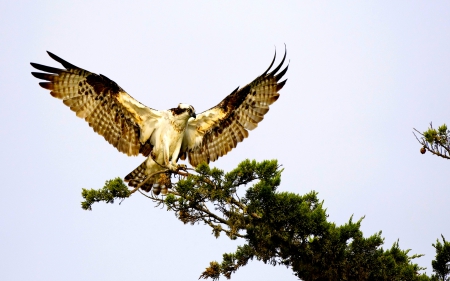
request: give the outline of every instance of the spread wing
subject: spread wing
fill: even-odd
[[[51,91],[52,96],[62,100],[65,105],[75,112],[78,117],[85,119],[94,130],[120,151],[128,155],[136,155],[140,153],[147,155],[151,152],[152,146],[148,139],[153,129],[157,124],[160,116],[160,112],[147,107],[137,101],[129,95],[113,81],[105,76],[92,73],[73,65],[53,54],[48,52],[51,58],[62,64],[66,69],[59,69],[34,63],[30,63],[33,67],[47,73],[32,72],[32,76],[49,82],[39,82],[40,86]]]
[[[216,106],[198,115],[196,119],[190,120],[183,141],[180,158],[184,160],[187,154],[191,165],[196,166],[203,162],[215,161],[220,157],[226,154],[235,147],[248,136],[248,130],[252,130],[257,127],[258,123],[263,120],[264,116],[269,110],[269,106],[277,100],[279,96],[278,91],[285,85],[286,80],[279,82],[288,69],[288,66],[278,73],[284,63],[286,56],[286,52],[280,64],[273,70],[269,73],[276,57],[276,53],[270,67],[252,82],[244,87],[236,89]]]

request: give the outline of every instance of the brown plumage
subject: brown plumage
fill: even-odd
[[[95,132],[103,136],[106,140],[120,151],[128,155],[138,155],[141,149],[146,150],[144,149],[151,145],[139,142],[140,133],[139,122],[136,117],[125,105],[116,99],[120,95],[125,95],[130,96],[113,81],[103,75],[98,75],[77,67],[60,58],[52,53],[48,52],[51,57],[62,64],[67,70],[63,70],[34,63],[30,64],[39,70],[48,72],[52,74],[45,73],[31,72],[34,77],[50,82],[39,82],[40,86],[51,91],[51,95],[56,98],[63,100],[63,103],[76,113],[77,116],[85,119]]]
[[[173,170],[177,168],[176,160],[188,158],[191,165],[196,166],[200,163],[214,161],[236,147],[238,143],[248,137],[248,131],[255,129],[269,110],[269,106],[279,98],[279,92],[287,81],[281,81],[289,66],[280,71],[286,57],[286,52],[280,64],[273,70],[269,72],[275,61],[276,55],[267,70],[248,85],[236,89],[216,106],[197,115],[193,107],[185,104],[179,104],[178,107],[163,111],[154,110],[140,103],[129,95],[117,84],[105,76],[92,73],[73,65],[49,52],[51,58],[62,64],[66,69],[59,69],[38,64],[30,63],[33,67],[47,73],[31,72],[34,77],[47,81],[39,83],[43,88],[50,90],[52,96],[62,100],[79,117],[85,119],[94,130],[120,151],[130,156],[141,154],[150,157],[124,178],[132,186],[137,186],[150,175],[167,168]],[[170,186],[170,176],[159,174],[150,178],[142,188],[147,191],[152,190],[156,194]]]
[[[202,162],[208,163],[216,160],[220,157],[227,154],[231,150],[236,147],[239,142],[248,137],[248,130],[253,130],[263,120],[264,116],[269,110],[269,106],[276,101],[279,97],[278,91],[282,89],[287,80],[279,81],[287,71],[288,65],[279,73],[278,72],[284,63],[286,56],[286,52],[280,64],[272,71],[268,73],[275,60],[276,56],[267,70],[252,82],[241,89],[237,88],[216,106],[198,115],[196,119],[188,123],[188,129],[189,133],[185,135],[185,142],[182,143],[188,148],[182,150],[187,150],[190,164],[196,166]],[[189,139],[190,135],[195,133],[195,140]]]

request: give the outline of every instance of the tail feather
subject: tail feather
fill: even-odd
[[[129,186],[134,187],[138,186],[141,182],[145,180],[146,177],[147,161],[145,161],[125,177],[124,181],[129,183],[128,184]],[[149,179],[145,184],[141,186],[141,189],[147,191],[145,192],[149,192],[154,184],[153,179]]]
[[[146,179],[148,175],[162,169],[159,165],[152,165],[146,160],[140,165],[125,177],[125,182],[128,182],[128,185],[132,187],[136,187],[140,184]],[[155,175],[150,179],[145,182],[140,188],[148,192],[152,191],[155,195],[159,195],[160,193],[167,194],[167,188],[171,188],[170,173],[160,174]],[[152,166],[149,169],[149,164]]]

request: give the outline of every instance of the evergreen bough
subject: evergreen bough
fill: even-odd
[[[449,281],[450,245],[443,237],[443,243],[437,242],[433,245],[436,249],[437,255],[433,265],[433,271],[437,274],[429,277],[420,272],[424,269],[412,261],[422,255],[409,255],[410,250],[401,250],[398,240],[389,249],[383,249],[384,240],[381,236],[381,231],[365,238],[360,228],[363,218],[356,221],[351,217],[346,224],[339,226],[327,220],[328,216],[316,192],[312,191],[304,195],[276,191],[281,182],[282,169],[276,160],[258,162],[246,160],[228,173],[201,163],[194,171],[172,172],[178,179],[172,186],[167,196],[157,196],[140,192],[154,201],[158,205],[163,205],[183,223],[197,224],[201,222],[211,227],[213,236],[218,237],[223,233],[231,239],[242,239],[244,244],[231,253],[225,253],[221,262],[212,261],[199,278],[218,280],[221,275],[229,279],[238,269],[254,259],[273,265],[283,265],[293,270],[294,274],[301,280],[441,280]],[[91,210],[93,203],[103,201],[111,203],[118,199],[123,200],[129,197],[136,190],[130,191],[119,177],[106,183],[101,190],[83,190],[82,195],[85,200],[82,204],[82,209]]]

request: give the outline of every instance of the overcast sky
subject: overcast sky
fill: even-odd
[[[276,46],[280,55],[286,43],[290,66],[281,96],[260,124],[243,143],[226,156],[212,164],[228,171],[245,159],[278,159],[284,168],[280,190],[303,194],[315,189],[327,209],[330,221],[343,225],[353,213],[355,219],[365,216],[361,227],[366,237],[382,230],[386,248],[399,239],[401,248],[425,255],[416,261],[430,273],[434,250],[431,245],[442,234],[450,239],[450,191],[448,177],[449,161],[431,155],[419,153],[420,146],[412,135],[413,127],[425,131],[430,121],[437,125],[450,121],[450,5],[448,1],[135,1],[84,1],[2,1],[0,12],[0,109],[2,194],[0,208],[0,280],[196,280],[211,260],[221,260],[223,252],[232,252],[245,241],[229,241],[225,236],[215,240],[208,227],[184,225],[164,209],[154,208],[154,203],[137,193],[120,204],[97,204],[90,213],[81,209],[81,188],[101,188],[106,180],[119,176],[124,177],[144,160],[143,156],[129,157],[120,153],[46,90],[39,87],[38,80],[31,76],[30,62],[61,67],[46,54],[46,49],[79,67],[108,76],[135,98],[150,107],[161,110],[175,107],[181,102],[193,105],[199,113],[217,104],[234,89],[250,82],[265,70],[271,61]],[[232,280],[296,280],[291,270],[254,261],[234,274]]]

